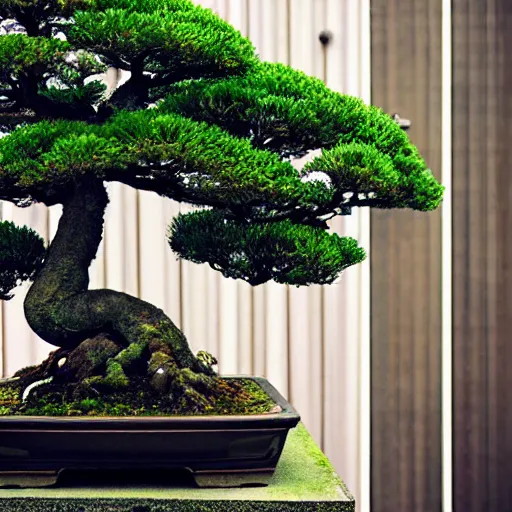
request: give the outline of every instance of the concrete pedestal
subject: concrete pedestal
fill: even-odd
[[[316,445],[302,424],[290,431],[283,453],[269,487],[225,489],[202,489],[182,487],[152,486],[136,486],[124,487],[108,485],[89,487],[80,486],[39,489],[0,489],[0,511],[5,512],[191,512],[301,512],[311,511],[334,512],[352,512],[356,509],[354,499],[336,474],[329,461]]]

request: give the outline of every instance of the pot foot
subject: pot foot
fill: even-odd
[[[248,470],[233,471],[229,470],[219,471],[197,471],[193,472],[193,476],[198,487],[203,488],[224,488],[247,487],[260,487],[269,485],[275,469],[267,468],[264,469],[256,470],[252,469]]]

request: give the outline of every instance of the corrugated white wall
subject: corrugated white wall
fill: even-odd
[[[91,288],[107,287],[136,295],[164,309],[185,332],[194,350],[205,349],[218,356],[222,374],[240,373],[266,376],[297,408],[315,439],[324,449],[358,500],[360,510],[366,510],[369,496],[369,269],[368,263],[347,270],[339,283],[327,287],[291,288],[273,283],[253,288],[245,283],[226,279],[208,267],[177,261],[166,242],[166,228],[173,215],[189,207],[114,183],[108,185],[110,195],[104,238],[91,272]],[[369,99],[369,0],[200,0],[201,4],[213,9],[251,38],[263,60],[284,62],[323,79],[333,89]],[[25,290],[20,290],[14,299],[1,305],[0,355],[4,375],[10,375],[20,367],[40,362],[52,348],[32,334],[24,319],[22,305]],[[34,227],[46,239],[54,235],[61,207],[46,208],[38,205],[23,210],[4,202],[1,217]],[[360,210],[350,217],[336,219],[332,226],[336,232],[353,236],[369,249],[369,219],[367,211]],[[323,48],[317,37],[322,30],[330,30],[334,36],[328,48]],[[117,77],[109,76],[110,83],[115,83]]]

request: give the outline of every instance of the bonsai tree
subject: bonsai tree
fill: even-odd
[[[283,65],[260,62],[250,42],[213,13],[186,0],[2,0],[0,15],[9,28],[0,38],[0,123],[7,134],[0,141],[0,198],[24,207],[36,202],[64,205],[57,233],[48,248],[34,230],[0,222],[0,296],[7,301],[20,280],[33,280],[24,304],[25,317],[36,335],[59,348],[40,366],[20,371],[18,377],[23,386],[42,381],[55,390],[58,385],[70,399],[127,391],[140,381],[144,391],[172,399],[172,407],[205,412],[219,398],[235,391],[213,371],[214,358],[205,353],[193,354],[182,332],[162,310],[135,297],[112,290],[88,290],[88,271],[102,237],[103,219],[108,200],[105,182],[115,181],[203,208],[174,218],[168,232],[170,247],[179,257],[209,265],[226,276],[258,285],[271,280],[292,285],[329,284],[346,268],[362,261],[366,255],[355,240],[330,233],[327,220],[337,215],[349,215],[353,207],[402,208],[429,211],[440,205],[442,189],[400,126],[384,112],[357,99],[331,91],[319,80]],[[129,79],[108,96],[100,77],[109,66],[130,72]],[[300,171],[291,166],[290,159],[320,148],[324,151]]]

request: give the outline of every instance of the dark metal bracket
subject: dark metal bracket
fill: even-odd
[[[410,128],[412,123],[409,119],[401,118],[399,114],[398,113],[394,113],[390,115],[394,121],[398,123],[401,128],[405,131],[406,131]]]

